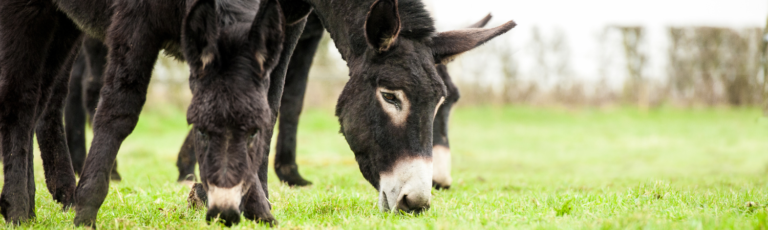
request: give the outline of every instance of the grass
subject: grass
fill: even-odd
[[[668,108],[647,112],[621,108],[605,110],[570,110],[521,107],[456,108],[451,123],[454,185],[447,191],[433,191],[431,210],[420,216],[379,213],[376,192],[361,175],[330,110],[308,110],[303,115],[298,134],[298,161],[301,173],[315,185],[305,188],[291,188],[280,183],[270,168],[270,199],[280,228],[408,229],[415,228],[442,229],[509,228],[558,229],[768,229],[768,121],[755,109],[707,109],[681,110]],[[203,211],[189,210],[186,204],[187,188],[176,183],[175,157],[188,128],[183,111],[165,109],[143,114],[134,133],[123,144],[118,159],[123,182],[111,184],[110,193],[98,215],[98,227],[102,229],[166,229],[225,228],[220,224],[206,225]],[[74,211],[62,212],[45,188],[40,159],[36,158],[37,199],[36,219],[21,228],[71,228]],[[246,229],[265,227],[246,221],[235,227]]]

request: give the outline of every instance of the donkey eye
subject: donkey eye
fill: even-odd
[[[391,103],[393,103],[396,99],[395,95],[391,93],[388,93],[382,92],[382,97],[386,100]]]
[[[199,129],[197,129],[197,133],[198,137],[205,138],[207,137],[207,133]]]
[[[257,134],[258,136],[258,130],[254,131],[249,135],[249,138],[255,138],[256,136]]]

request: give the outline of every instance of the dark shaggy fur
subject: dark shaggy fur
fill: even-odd
[[[66,205],[75,202],[75,224],[94,226],[97,213],[108,192],[108,182],[120,144],[133,131],[145,99],[151,71],[160,48],[181,59],[187,59],[193,69],[191,85],[196,99],[190,109],[188,120],[210,137],[199,135],[196,144],[203,174],[203,184],[226,187],[239,178],[247,183],[248,191],[243,198],[243,212],[246,218],[269,222],[273,221],[266,198],[266,155],[263,135],[272,134],[268,124],[274,120],[282,89],[284,72],[276,74],[278,81],[270,78],[273,67],[278,73],[285,70],[287,59],[279,59],[281,52],[291,54],[295,42],[281,49],[284,19],[275,0],[261,1],[262,8],[258,0],[171,0],[143,1],[124,0],[98,1],[4,0],[0,2],[0,105],[0,132],[5,178],[0,203],[0,212],[9,223],[18,223],[34,216],[34,187],[31,146],[33,127],[37,127],[49,188],[56,199]],[[60,112],[45,112],[46,108],[60,110],[66,91],[66,81],[79,44],[80,30],[105,43],[109,50],[101,98],[93,120],[94,140],[83,168],[78,186],[74,190],[74,175],[65,141]],[[300,22],[290,22],[289,37],[301,31],[304,16],[291,16]],[[257,9],[271,9],[253,24]],[[205,148],[204,145],[243,147],[226,149]],[[228,213],[233,210],[209,210],[209,216],[224,212]],[[236,222],[239,216],[225,215],[229,223]],[[227,138],[219,138],[223,132]]]
[[[34,217],[34,175],[32,167],[32,136],[34,130],[46,137],[39,139],[40,143],[49,190],[57,201],[67,206],[73,202],[75,181],[61,123],[61,116],[42,116],[48,104],[61,106],[66,90],[66,83],[80,34],[63,13],[57,12],[51,3],[46,1],[11,1],[0,1],[0,61],[0,140],[2,148],[4,179],[3,191],[0,195],[0,212],[6,219],[6,223],[19,223]],[[61,114],[60,108],[53,107],[52,115]],[[63,83],[64,87],[52,87]]]

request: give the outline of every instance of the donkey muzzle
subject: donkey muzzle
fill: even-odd
[[[400,210],[411,213],[412,212],[419,213],[430,208],[433,168],[431,158],[416,157],[401,160],[396,163],[391,172],[382,173],[380,176],[380,183],[379,190],[380,192],[379,205],[381,211],[387,212],[395,210]]]
[[[243,181],[239,184],[229,188],[223,188],[212,185],[209,184],[207,193],[208,203],[208,211],[206,215],[206,220],[210,222],[217,219],[223,222],[226,226],[230,226],[234,224],[238,224],[240,221],[240,205],[242,198],[246,191],[243,185]]]

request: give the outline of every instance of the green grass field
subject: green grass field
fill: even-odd
[[[417,216],[378,212],[377,193],[361,175],[352,154],[338,130],[337,122],[331,110],[309,110],[303,114],[298,137],[298,161],[301,173],[315,184],[306,188],[292,188],[279,183],[270,165],[269,193],[279,228],[390,229],[394,228],[463,229],[485,228],[586,229],[727,229],[768,228],[768,121],[755,109],[699,109],[691,110],[665,109],[643,112],[632,109],[574,110],[521,107],[456,108],[452,117],[450,134],[453,156],[453,187],[447,191],[433,191],[431,209],[423,215]],[[188,129],[183,111],[168,109],[144,113],[135,132],[123,143],[118,159],[123,182],[111,184],[110,193],[98,214],[99,229],[168,229],[225,228],[220,224],[206,225],[205,212],[187,209],[186,199],[189,189],[176,183],[175,158]],[[45,188],[41,162],[38,156],[36,160],[37,201],[35,221],[21,225],[24,228],[71,228],[74,211],[62,212]],[[265,228],[247,220],[234,228]]]

